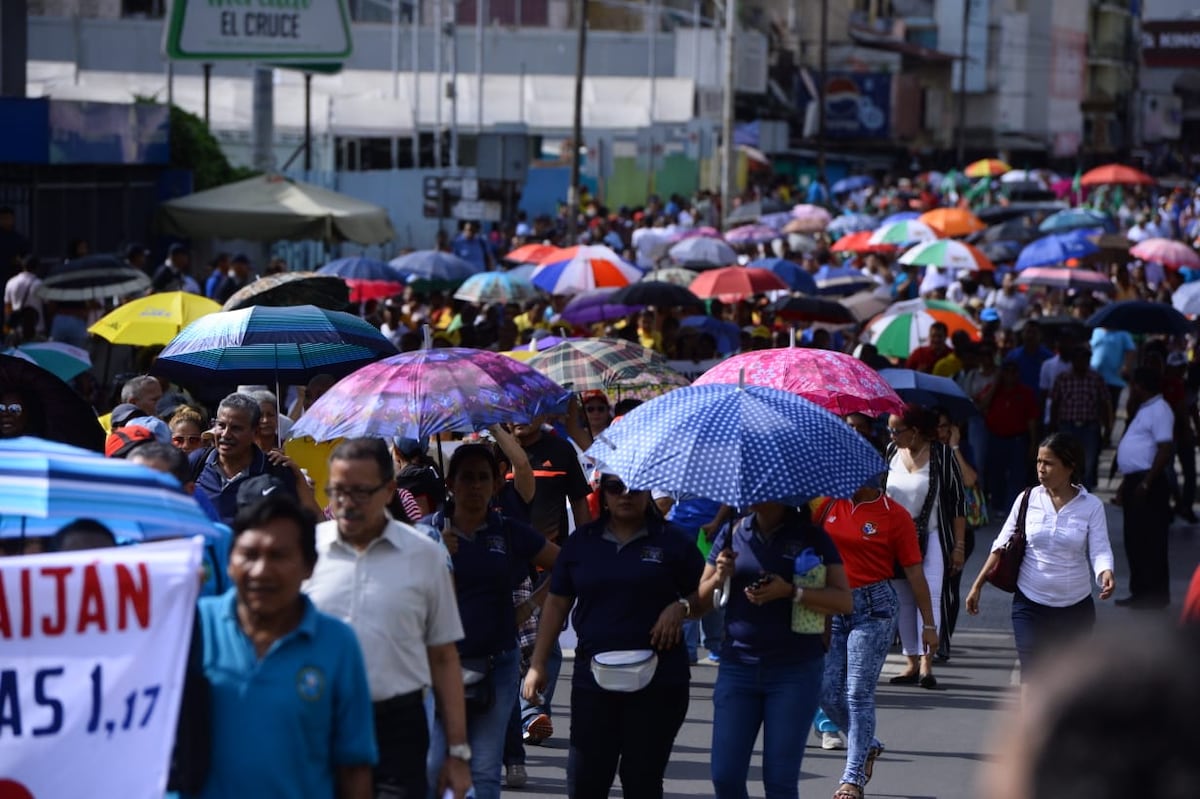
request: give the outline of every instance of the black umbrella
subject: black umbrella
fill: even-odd
[[[323,275],[312,272],[291,272],[265,276],[256,280],[234,293],[224,304],[222,310],[229,311],[254,306],[287,307],[301,305],[311,305],[328,310],[343,311],[349,304],[350,288],[342,278],[332,275]]]
[[[16,392],[21,398],[27,425],[22,434],[35,436],[103,453],[105,433],[90,405],[67,384],[51,373],[26,360],[0,354],[0,393]]]
[[[124,296],[145,291],[151,287],[151,280],[144,272],[129,265],[114,255],[96,254],[68,261],[52,268],[39,290],[39,296],[46,301],[73,302]]]
[[[704,307],[704,302],[691,291],[681,286],[663,281],[649,279],[627,285],[614,292],[609,298],[609,302],[622,305],[641,306],[651,305],[660,308],[685,307]]]
[[[1136,334],[1152,334],[1185,335],[1193,329],[1192,323],[1182,314],[1172,306],[1162,303],[1138,300],[1111,303],[1093,314],[1086,322],[1088,327],[1122,330]]]
[[[1029,217],[1023,216],[992,225],[972,237],[973,243],[978,244],[1010,240],[1024,244],[1040,236],[1035,225]]]
[[[776,300],[770,307],[778,316],[788,320],[816,322],[835,324],[854,324],[857,320],[847,307],[836,301],[800,295],[794,295]]]
[[[1015,240],[1001,240],[980,243],[978,247],[988,259],[997,264],[1015,262],[1023,248],[1022,244]]]

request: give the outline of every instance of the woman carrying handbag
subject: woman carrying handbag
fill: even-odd
[[[1108,599],[1114,591],[1113,560],[1103,503],[1078,483],[1085,465],[1083,447],[1069,434],[1057,433],[1044,440],[1038,450],[1036,466],[1039,484],[1023,492],[1017,499],[966,599],[967,612],[974,616],[979,612],[979,597],[985,582],[997,580],[993,573],[1001,563],[1007,543],[1015,537],[1025,539],[1024,553],[1016,581],[1011,614],[1015,641],[1023,676],[1029,673],[1051,643],[1061,643],[1069,637],[1089,633],[1096,620],[1091,588],[1093,574],[1100,589],[1100,600]]]

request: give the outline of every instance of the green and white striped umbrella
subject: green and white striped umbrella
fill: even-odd
[[[900,264],[942,268],[950,270],[987,271],[994,270],[994,265],[982,252],[972,245],[953,239],[941,239],[923,243],[913,247],[904,253],[899,260]]]
[[[940,237],[929,225],[914,219],[898,221],[885,225],[877,229],[871,236],[867,243],[874,245],[884,244],[901,245],[934,241]]]

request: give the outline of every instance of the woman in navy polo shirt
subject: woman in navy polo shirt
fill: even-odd
[[[673,743],[688,709],[690,670],[682,636],[682,621],[700,603],[696,591],[703,568],[702,555],[683,530],[663,522],[647,491],[629,491],[617,476],[601,476],[601,516],[569,536],[555,565],[535,647],[524,685],[524,697],[531,701],[547,687],[547,657],[573,605],[572,623],[578,637],[572,685],[570,746],[567,770],[567,795],[572,799],[607,799],[618,769],[625,796],[631,799],[662,799],[664,774]],[[634,680],[618,691],[601,673],[607,688],[597,681],[594,660],[613,663],[614,653],[655,650],[656,665],[643,666],[638,674],[645,682]]]
[[[715,687],[711,771],[717,799],[746,799],[750,758],[759,730],[763,729],[763,781],[767,799],[795,799],[809,722],[816,713],[823,674],[825,652],[821,633],[797,633],[792,630],[793,605],[823,614],[851,613],[853,600],[840,555],[826,532],[812,523],[808,512],[773,502],[752,506],[753,513],[716,536],[699,590],[705,604],[728,577],[732,577],[731,593],[725,610],[726,630]],[[825,587],[797,588],[793,582],[797,557],[818,558],[825,569]]]
[[[503,484],[498,461],[490,447],[484,444],[464,444],[455,451],[448,467],[446,485],[450,496],[445,509],[425,519],[441,533],[452,558],[458,606],[465,636],[457,645],[464,669],[488,675],[478,687],[468,687],[468,739],[471,749],[471,772],[477,799],[499,798],[505,732],[518,689],[520,652],[517,646],[517,625],[531,614],[532,604],[517,610],[512,603],[512,591],[529,572],[529,564],[550,570],[558,554],[558,548],[530,526],[491,511],[492,501]],[[431,737],[428,762],[430,785],[434,785],[446,752],[445,733],[437,719]]]

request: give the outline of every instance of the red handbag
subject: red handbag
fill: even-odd
[[[1011,594],[1017,589],[1017,582],[1026,547],[1025,523],[1031,489],[1027,487],[1022,497],[1014,533],[999,552],[997,561],[987,573],[985,579],[995,587]]]

